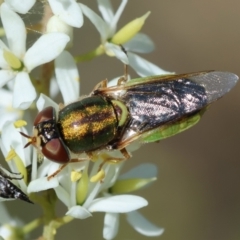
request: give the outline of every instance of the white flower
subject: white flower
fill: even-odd
[[[83,18],[81,10],[81,8],[80,8],[75,0],[66,0],[62,1],[56,0],[48,0],[49,3],[51,7],[53,13],[62,20],[62,21],[71,26],[74,27],[80,28],[82,26],[83,22]]]
[[[23,138],[22,137],[19,133],[19,129],[18,129],[14,127],[14,123],[10,121],[9,121],[4,124],[0,140],[0,146],[3,154],[6,159],[9,153],[12,149],[13,149],[21,160],[24,167],[25,167],[31,164],[31,152],[30,148],[24,149],[23,146],[27,143],[27,139]],[[9,166],[12,172],[19,172],[15,165],[11,162],[13,161],[8,161]],[[26,130],[22,127],[21,131],[26,133]]]
[[[21,119],[23,115],[23,111],[21,110],[16,109],[12,108],[12,100],[13,94],[11,91],[4,89],[0,89],[0,131],[2,131],[2,128],[6,121],[16,121],[17,119]]]
[[[136,71],[138,75],[143,76],[155,75],[166,74],[170,74],[170,72],[165,71],[160,68],[154,64],[131,52],[134,51],[140,53],[146,53],[150,52],[154,49],[154,45],[151,39],[146,35],[142,33],[136,33],[138,32],[137,28],[136,31],[135,36],[131,36],[127,42],[120,43],[127,51],[127,57],[126,55],[118,44],[114,43],[113,39],[121,30],[117,33],[117,24],[120,17],[127,3],[127,0],[122,0],[122,1],[116,13],[114,13],[110,0],[98,0],[98,6],[101,13],[102,14],[102,18],[89,8],[81,3],[80,5],[84,15],[92,22],[98,31],[101,37],[101,42],[104,49],[107,54],[111,56],[115,56],[123,62],[123,63],[128,64]],[[138,19],[141,26],[149,14],[148,13]],[[133,33],[129,33],[130,36]]]
[[[58,198],[65,204],[68,210],[65,214],[75,218],[82,219],[88,218],[95,212],[106,212],[106,216],[104,222],[104,239],[111,239],[108,235],[117,235],[117,230],[116,225],[118,225],[118,213],[130,213],[147,205],[147,201],[143,198],[135,195],[125,194],[112,196],[107,193],[108,189],[114,184],[121,168],[121,164],[110,165],[104,166],[104,169],[106,176],[103,182],[98,181],[92,183],[89,179],[97,173],[100,161],[94,164],[93,170],[91,171],[90,176],[84,174],[88,168],[89,160],[80,164],[72,163],[67,166],[60,174],[61,175],[54,178],[47,182],[40,179],[30,183],[28,190],[31,191],[39,191],[45,189],[46,183],[49,188],[54,188]],[[74,169],[83,172],[82,177],[79,182],[72,182],[69,176]],[[87,196],[81,200],[85,203],[81,204],[79,201],[83,194]],[[134,227],[136,229],[142,224],[137,221]],[[148,222],[149,229],[153,226]],[[112,216],[113,221],[109,222]],[[86,184],[86,193],[85,190],[85,186]],[[113,229],[115,229],[113,234]],[[138,231],[142,230],[142,228]]]
[[[156,166],[152,164],[142,164],[137,167],[133,169],[119,177],[114,185],[110,188],[112,193],[119,194],[136,190],[148,186],[155,180],[156,180],[157,170]],[[164,229],[157,226],[148,221],[144,216],[137,211],[132,211],[126,213],[127,220],[132,227],[138,232],[143,235],[148,236],[160,236],[164,231]],[[117,213],[113,213],[108,211],[105,216],[104,223],[104,228],[103,233],[104,239],[113,239],[117,235],[119,223],[119,217]]]
[[[22,1],[16,0],[5,0],[5,3],[7,3],[11,9],[21,14],[25,14],[31,9],[34,4],[35,4],[36,0],[20,0]]]
[[[26,51],[26,31],[25,26],[21,18],[4,3],[1,6],[1,17],[8,42],[8,47],[0,40],[0,67],[2,68],[0,71],[0,88],[10,80],[14,80],[13,91],[13,107],[16,108],[25,109],[29,107],[32,102],[36,97],[36,92],[30,80],[29,74],[35,67],[48,62],[56,58],[63,50],[69,40],[68,36],[62,33],[49,33],[42,36]]]

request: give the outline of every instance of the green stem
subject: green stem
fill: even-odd
[[[24,236],[38,227],[43,223],[43,219],[41,218],[37,218],[39,219],[36,219],[25,225],[22,229],[23,234]]]
[[[63,218],[58,218],[55,220],[51,221],[50,225],[51,225],[52,228],[57,229],[62,226],[72,221],[74,218],[70,216],[66,215],[66,216],[61,217]]]
[[[101,55],[104,54],[104,49],[102,45],[100,45],[100,46],[93,50],[85,54],[81,55],[75,57],[75,61],[78,63],[81,62],[89,61],[96,57]]]
[[[44,223],[44,227],[42,237],[45,240],[54,240],[57,231],[56,230],[63,225],[67,224],[68,223],[74,219],[73,217],[69,216],[65,216],[61,218],[56,218],[54,209],[55,207],[56,200],[57,200],[55,192],[52,190],[48,190],[44,192],[42,196],[38,194],[31,194],[31,200],[38,204],[42,207],[43,211],[43,218],[38,221],[40,221]],[[36,223],[34,224],[37,224],[37,220]]]
[[[74,218],[70,216],[63,216],[65,217],[55,219],[50,222],[49,223],[49,224],[44,227],[43,235],[43,239],[50,240],[54,240],[57,231],[56,230],[63,225],[64,225],[72,221]]]

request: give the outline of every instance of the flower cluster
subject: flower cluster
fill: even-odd
[[[30,223],[28,228],[23,228],[23,224],[12,219],[1,204],[1,222],[0,235],[5,239],[21,239],[27,234],[42,224],[47,225],[49,230],[43,233],[44,239],[53,239],[53,235],[58,227],[76,218],[83,219],[92,216],[94,212],[105,212],[103,235],[104,239],[112,239],[116,236],[119,226],[119,213],[126,213],[128,223],[138,232],[147,236],[158,236],[163,233],[163,229],[152,224],[141,215],[137,210],[147,205],[147,199],[129,193],[149,185],[156,180],[157,171],[155,166],[150,164],[141,165],[127,173],[120,174],[124,162],[116,164],[102,163],[106,162],[113,162],[121,156],[120,151],[103,151],[95,155],[79,154],[76,161],[63,166],[49,160],[32,147],[24,148],[28,144],[28,139],[21,135],[28,136],[32,134],[29,129],[34,121],[33,115],[51,105],[58,112],[61,106],[54,102],[53,98],[61,92],[64,106],[79,99],[80,81],[79,73],[76,64],[105,54],[115,57],[125,64],[133,68],[139,76],[146,76],[160,74],[170,74],[154,64],[149,62],[135,53],[148,53],[154,49],[154,44],[148,36],[140,32],[150,12],[131,21],[118,31],[117,27],[118,21],[128,1],[122,0],[118,9],[115,13],[110,0],[96,0],[101,16],[100,16],[87,6],[74,0],[48,0],[43,3],[44,9],[42,19],[39,23],[37,30],[41,32],[41,36],[29,47],[27,47],[28,37],[25,24],[19,14],[27,14],[35,4],[35,0],[16,1],[12,0],[5,0],[0,7],[0,14],[3,27],[2,39],[0,45],[0,147],[11,171],[2,177],[7,179],[6,185],[0,184],[0,192],[1,202],[10,198],[3,194],[3,186],[13,191],[7,184],[13,178],[17,198],[29,195],[31,201],[39,204],[48,212],[48,216],[35,219]],[[100,43],[95,49],[88,53],[74,57],[70,52],[73,42],[73,28],[79,29],[83,24],[84,17],[89,19],[100,35]],[[61,218],[61,225],[55,217],[54,206],[56,198],[60,200],[67,208],[66,215]],[[138,146],[128,146],[127,152],[133,151]],[[20,173],[22,177],[17,177],[13,173]],[[108,85],[114,85],[117,81],[112,81]],[[59,168],[63,168],[59,173],[55,175]]]

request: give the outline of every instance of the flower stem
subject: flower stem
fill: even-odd
[[[74,218],[70,216],[66,215],[66,216],[61,217],[63,218],[58,218],[55,220],[51,221],[51,224],[50,225],[56,229],[72,221]]]
[[[24,236],[38,227],[43,223],[43,219],[41,218],[37,218],[39,219],[36,219],[25,225],[22,229],[23,234]]]
[[[104,54],[104,49],[102,45],[100,45],[100,46],[93,50],[85,54],[81,55],[75,57],[75,61],[78,63],[81,62],[89,61],[96,57],[101,55]]]
[[[40,22],[41,26],[41,32],[45,33],[47,24],[49,20],[53,15],[52,9],[51,8],[48,2],[46,0],[44,3],[44,9],[43,16]]]
[[[50,62],[43,64],[41,70],[40,89],[39,93],[43,93],[48,96],[49,96],[50,82],[51,79],[54,71],[54,65],[53,61],[51,62]],[[40,32],[45,33],[46,31],[47,24],[49,20],[53,15],[51,8],[48,2],[46,0],[44,3],[44,11],[43,16],[40,22],[40,26],[41,26]]]
[[[63,216],[65,217],[55,219],[50,222],[49,223],[49,224],[44,227],[43,238],[43,239],[50,240],[54,240],[55,236],[57,231],[56,230],[60,227],[72,221],[74,218],[70,216]]]

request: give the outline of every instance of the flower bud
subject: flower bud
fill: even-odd
[[[128,193],[134,191],[135,191],[142,188],[146,186],[152,182],[156,180],[155,176],[154,178],[150,178],[144,179],[146,178],[139,179],[141,178],[130,179],[126,179],[118,180],[111,189],[111,192],[115,194],[119,194]]]
[[[147,12],[147,13],[142,16],[143,17],[137,18],[127,24],[122,28],[112,37],[111,42],[118,45],[121,44],[123,44],[127,42],[137,34],[141,29],[150,13],[151,12]]]

